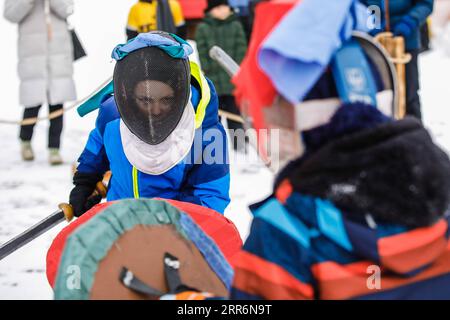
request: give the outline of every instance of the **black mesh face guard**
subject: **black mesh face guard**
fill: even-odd
[[[134,51],[121,60],[117,62],[114,72],[114,93],[117,106],[122,119],[131,132],[141,140],[152,145],[160,144],[174,131],[182,116],[189,99],[190,89],[190,70],[188,60],[173,58],[163,51],[155,47],[148,47]]]

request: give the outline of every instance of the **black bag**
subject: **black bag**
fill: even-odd
[[[170,33],[176,33],[177,29],[174,23],[174,21],[171,10],[168,0],[158,0],[157,11],[157,26],[158,30],[163,31]]]
[[[74,56],[73,57],[74,61],[76,61],[81,58],[87,56],[87,54],[75,31],[72,27],[70,30],[73,46],[73,52]]]

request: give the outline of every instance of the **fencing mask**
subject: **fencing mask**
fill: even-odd
[[[188,104],[190,93],[190,68],[188,59],[177,59],[172,57],[158,47],[145,47],[130,53],[125,57],[117,62],[114,72],[114,93],[117,106],[123,122],[132,133],[145,143],[152,145],[158,145],[165,141],[178,125]],[[171,36],[165,33],[166,38]]]

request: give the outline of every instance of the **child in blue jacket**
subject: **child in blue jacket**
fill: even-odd
[[[73,207],[76,216],[80,216],[101,200],[99,196],[91,197],[97,183],[106,171],[111,170],[112,174],[107,195],[108,201],[126,198],[150,198],[157,197],[189,202],[205,206],[223,213],[229,202],[229,171],[226,134],[218,118],[218,100],[213,84],[203,76],[198,66],[188,60],[188,56],[192,51],[191,47],[183,40],[173,35],[160,32],[143,33],[126,44],[117,46],[113,52],[113,58],[117,60],[114,76],[114,94],[106,94],[101,102],[95,128],[91,133],[84,150],[79,158],[79,165],[73,181],[75,186],[70,195],[70,203]]]

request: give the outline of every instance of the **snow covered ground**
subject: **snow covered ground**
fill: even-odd
[[[47,162],[47,122],[40,123],[36,126],[33,144],[37,159],[31,163],[23,163],[20,158],[17,126],[0,124],[0,243],[3,243],[56,210],[58,203],[67,201],[71,187],[71,167],[82,150],[88,134],[94,123],[95,115],[80,119],[73,110],[65,115],[65,127],[62,154],[66,163],[58,167],[50,167]],[[108,0],[76,1],[76,12],[72,21],[90,56],[75,63],[75,76],[80,97],[85,96],[111,75],[114,64],[109,57],[111,49],[117,44],[124,41],[124,29],[128,9],[136,0],[125,0],[114,2],[114,7]],[[62,224],[0,262],[0,299],[52,299],[52,292],[45,278],[45,256],[53,238],[64,225]],[[443,51],[437,50],[423,55],[421,62],[422,72],[422,93],[425,122],[438,142],[450,152],[450,93],[448,85],[450,81],[450,57],[444,55]],[[231,203],[225,215],[235,222],[243,238],[247,237],[251,216],[246,206],[266,197],[271,191],[273,177],[271,173],[260,165],[250,165],[242,161],[242,157],[238,157],[238,161],[232,165]],[[0,82],[1,103],[0,108],[0,119],[19,120],[22,111],[18,104],[18,81],[16,73],[16,27],[0,19],[0,32],[4,48],[1,53],[0,66],[1,73]],[[41,116],[48,112],[43,108]]]

